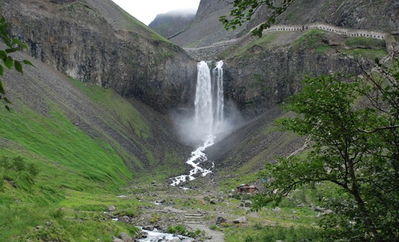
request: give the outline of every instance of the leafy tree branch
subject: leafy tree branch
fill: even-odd
[[[227,30],[233,30],[240,26],[244,23],[250,20],[256,12],[260,7],[265,6],[270,10],[270,13],[266,20],[252,31],[252,34],[261,37],[264,30],[268,28],[277,21],[277,18],[289,8],[296,0],[283,0],[279,1],[271,0],[233,0],[233,8],[230,13],[230,16],[221,16],[219,19]]]
[[[8,30],[9,26],[4,17],[0,17],[0,37],[1,41],[5,44],[5,48],[0,50],[0,58],[3,62],[0,62],[0,76],[3,76],[6,70],[14,69],[22,74],[23,72],[23,65],[32,65],[32,63],[27,60],[18,61],[13,58],[11,54],[22,50],[27,48],[27,45],[18,39],[12,38]],[[5,108],[10,112],[10,107],[11,101],[7,98],[5,89],[2,81],[0,78],[0,101],[3,102]]]

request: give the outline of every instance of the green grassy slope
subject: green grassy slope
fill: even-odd
[[[24,172],[4,170],[0,173],[0,179],[4,184],[0,196],[0,234],[6,241],[19,240],[24,240],[23,235],[39,239],[73,239],[94,238],[111,238],[113,232],[117,233],[122,225],[114,224],[103,224],[91,219],[81,223],[74,219],[67,219],[56,214],[58,209],[63,208],[68,217],[74,214],[85,216],[83,206],[98,203],[98,199],[104,196],[111,196],[116,204],[120,203],[116,198],[116,194],[132,178],[132,174],[127,168],[120,157],[113,148],[98,140],[94,140],[73,125],[60,110],[51,110],[48,118],[24,107],[22,109],[11,113],[1,112],[1,123],[0,132],[4,145],[0,150],[0,156],[9,158],[21,157],[26,164],[34,164],[37,168],[38,174],[31,183],[22,179]],[[94,227],[100,228],[110,226],[109,233],[105,230],[93,235],[88,231]],[[49,221],[54,225],[45,227],[40,231],[35,230],[35,226],[42,226]],[[135,206],[136,200],[126,206]],[[79,200],[83,197],[88,197],[84,202]],[[73,205],[78,198],[78,206]]]
[[[111,220],[110,215],[104,213],[111,204],[117,207],[116,212],[133,216],[140,212],[138,208],[140,204],[136,199],[117,197],[127,192],[124,188],[133,180],[138,179],[145,174],[152,173],[151,180],[162,179],[180,172],[178,168],[183,159],[182,153],[185,149],[172,141],[173,135],[166,118],[134,100],[126,100],[112,90],[70,79],[55,71],[50,67],[32,59],[35,67],[27,67],[23,76],[10,71],[5,78],[7,92],[12,101],[12,113],[5,110],[0,111],[0,241],[25,241],[29,239],[36,241],[111,241],[113,236],[120,232],[135,233],[136,229]],[[22,55],[21,58],[30,58]],[[160,123],[165,125],[159,128]]]

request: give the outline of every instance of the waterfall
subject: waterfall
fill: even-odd
[[[217,61],[216,67],[213,71],[214,76],[214,80],[216,80],[216,106],[215,115],[214,120],[215,118],[215,124],[214,129],[221,125],[224,121],[224,99],[223,78],[223,67],[224,63],[223,61],[219,61],[218,63]]]
[[[196,176],[200,175],[204,177],[212,172],[215,163],[209,161],[204,151],[208,148],[215,144],[217,134],[219,129],[224,122],[224,107],[223,74],[223,68],[224,62],[220,61],[216,63],[216,67],[211,71],[208,65],[205,61],[202,61],[197,64],[198,71],[194,105],[195,110],[193,120],[194,118],[194,125],[195,133],[199,135],[202,143],[192,152],[190,157],[185,163],[192,167],[189,174],[171,178],[172,182],[171,185],[176,186],[189,180],[189,181],[194,180]],[[207,168],[202,167],[206,162],[210,163]]]
[[[198,70],[197,79],[196,93],[195,98],[195,114],[194,118],[196,126],[201,128],[205,137],[212,134],[213,130],[214,121],[213,106],[213,102],[212,87],[210,70],[207,63],[205,61],[201,61],[197,66]]]

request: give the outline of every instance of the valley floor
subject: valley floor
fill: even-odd
[[[233,242],[244,241],[273,241],[277,240],[294,241],[302,236],[309,238],[316,236],[318,229],[316,225],[317,213],[304,203],[298,207],[292,202],[287,201],[280,207],[267,207],[258,211],[252,211],[250,197],[245,195],[239,196],[226,191],[220,191],[212,179],[207,178],[193,182],[191,190],[184,190],[156,182],[138,184],[132,185],[127,195],[123,199],[132,199],[137,200],[144,204],[140,209],[139,215],[132,217],[119,215],[118,220],[137,226],[142,226],[147,230],[157,229],[163,231],[182,233],[187,235],[196,236],[196,241],[229,241]],[[266,237],[273,240],[265,240]]]

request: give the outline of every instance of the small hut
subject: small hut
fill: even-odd
[[[256,186],[252,185],[245,184],[241,184],[241,185],[237,187],[236,191],[237,193],[246,194],[255,194],[259,192],[259,190]]]

